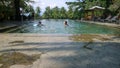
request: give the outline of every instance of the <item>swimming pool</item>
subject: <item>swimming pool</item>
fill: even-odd
[[[29,21],[22,22],[25,24],[23,24],[16,29],[16,30],[8,32],[11,33],[33,33],[48,34],[120,34],[119,30],[108,27],[98,25],[86,23],[73,20],[63,19],[45,19],[41,20]],[[64,21],[67,20],[69,25],[70,26],[64,26]],[[38,22],[41,21],[44,26],[38,26]]]

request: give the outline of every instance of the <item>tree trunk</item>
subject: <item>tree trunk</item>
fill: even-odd
[[[15,19],[16,21],[20,21],[21,20],[20,9],[20,0],[14,0],[14,4],[15,12]]]

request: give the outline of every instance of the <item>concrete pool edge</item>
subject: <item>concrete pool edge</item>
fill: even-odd
[[[120,29],[120,24],[111,23],[107,22],[103,22],[93,21],[82,21],[78,20],[76,21],[83,22],[93,24],[104,26],[110,27],[118,29]]]
[[[0,41],[6,41],[19,40],[25,40],[31,42],[92,42],[90,41],[95,42],[120,42],[120,36],[119,35],[107,34],[43,34],[29,33],[0,33],[0,37],[3,39],[0,39]],[[0,42],[1,43],[3,42]]]
[[[26,55],[29,57],[33,55],[37,55],[41,58],[37,58],[34,62],[33,60],[32,64],[27,65],[23,64],[17,64],[9,65],[10,68],[47,68],[75,68],[73,67],[82,68],[86,68],[87,65],[87,64],[83,62],[88,61],[91,65],[91,63],[94,64],[92,67],[87,67],[88,68],[95,68],[99,65],[95,65],[96,61],[97,63],[98,61],[101,66],[101,68],[108,68],[112,67],[108,64],[112,64],[113,67],[119,68],[119,60],[117,59],[120,59],[119,56],[120,39],[118,36],[119,40],[115,40],[115,36],[102,34],[101,36],[99,33],[99,35],[93,34],[95,35],[90,35],[91,37],[102,36],[106,38],[107,37],[113,38],[114,40],[110,40],[104,41],[97,40],[92,43],[87,42],[83,42],[79,40],[80,34],[76,35],[65,35],[67,34],[61,35],[56,34],[58,35],[51,34],[53,35],[43,34],[21,34],[17,33],[11,34],[7,33],[9,34],[0,34],[0,56],[2,55],[6,55],[11,57],[9,58],[13,58],[10,56],[13,56],[19,54],[22,56]],[[89,35],[82,35],[82,38],[87,37],[88,37],[90,40]],[[6,56],[5,56],[6,59],[4,59],[2,60],[4,61],[7,59]],[[0,67],[3,65],[1,62]],[[15,63],[11,61],[10,61],[10,63]],[[106,63],[106,60],[110,60],[108,61]],[[17,60],[16,58],[15,62]],[[27,57],[25,58],[28,59]],[[5,65],[7,64],[3,64]],[[23,58],[24,60],[24,57]],[[119,58],[116,58],[117,57]],[[79,65],[76,65],[77,64]]]

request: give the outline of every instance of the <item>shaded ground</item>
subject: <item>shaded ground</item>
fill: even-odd
[[[24,55],[30,55],[39,54],[41,55],[40,58],[39,58],[32,62],[33,63],[28,65],[20,64],[15,64],[10,66],[10,68],[120,68],[120,39],[118,36],[104,35],[105,36],[101,35],[97,36],[98,35],[93,36],[90,35],[94,39],[91,41],[87,40],[87,42],[81,42],[80,38],[83,39],[87,37],[88,35],[84,36],[81,37],[80,35],[67,35],[69,36],[60,35],[56,36],[55,34],[54,36],[48,35],[30,34],[6,34],[2,35],[1,33],[0,37],[2,38],[0,41],[0,55],[2,56],[3,54],[13,52],[20,53],[21,56],[23,52]],[[110,39],[100,40],[102,37],[108,38]],[[74,36],[76,38],[80,40],[74,40]],[[98,37],[100,36],[101,38],[96,38],[96,36]],[[13,63],[15,62],[11,61],[9,62]],[[2,64],[4,63],[0,63],[0,67]],[[92,39],[90,37],[88,38]],[[6,59],[1,59],[4,60]],[[96,39],[98,40],[95,40]]]

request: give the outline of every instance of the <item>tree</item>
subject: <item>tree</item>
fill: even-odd
[[[84,17],[85,13],[84,15],[85,11],[86,10],[87,10],[92,7],[94,6],[98,6],[105,7],[106,5],[106,0],[76,0],[76,2],[67,2],[65,3],[74,9],[74,16],[75,18],[79,18]],[[98,12],[102,14],[102,12],[98,11]],[[79,13],[79,17],[78,15]],[[98,15],[98,14],[97,13],[97,15]]]
[[[45,18],[49,19],[50,17],[51,19],[51,10],[49,5],[48,8],[47,6],[45,11],[46,12],[44,12],[42,17]]]
[[[52,15],[54,19],[60,18],[60,12],[58,7],[57,6],[53,8],[52,11]]]
[[[64,19],[67,18],[67,13],[64,7],[63,6],[60,10],[60,18]]]
[[[67,12],[65,8],[64,7],[58,8],[57,6],[51,9],[48,5],[48,7],[46,7],[46,9],[42,16],[43,18],[50,19],[48,18],[57,19],[66,19],[67,17]]]
[[[33,6],[29,5],[29,12],[34,13],[35,13]]]
[[[15,20],[20,21],[21,20],[20,11],[20,0],[14,0],[14,4],[15,12]]]
[[[13,1],[14,0],[0,0],[0,14],[2,14],[4,16],[3,19],[6,20],[11,16],[13,16],[15,12],[14,11],[13,4],[14,6]]]
[[[32,0],[0,0],[0,14],[3,13],[3,15],[5,16],[5,18],[3,18],[7,20],[8,18],[14,18],[15,17],[16,20],[22,20],[20,19],[21,16],[20,15],[21,14],[20,8],[22,8],[24,10],[26,8],[26,6],[28,6],[28,3],[30,3],[30,2],[33,3],[33,1]],[[4,13],[3,13],[4,12]]]
[[[105,7],[106,5],[106,0],[85,0],[85,10],[86,10],[94,6],[98,6]]]
[[[113,4],[109,6],[109,8],[112,12],[116,14],[117,13],[119,12],[120,14],[120,0],[113,0],[112,4],[113,2]]]
[[[41,13],[40,7],[37,7],[36,10],[35,17],[38,18],[40,17],[40,11]]]
[[[34,3],[34,1],[32,0],[20,0],[20,6],[23,10],[24,9],[28,6],[29,6],[29,3]]]
[[[80,1],[78,0],[76,2],[66,2],[67,5],[69,5],[70,9],[73,9],[73,18],[77,19],[76,18],[81,18],[81,15],[80,14],[84,14],[84,10],[85,10],[85,4],[84,1]],[[81,13],[80,12],[81,12]],[[80,14],[79,13],[80,13]]]
[[[105,0],[105,8],[108,9],[113,2],[115,0]],[[119,1],[120,0],[118,0],[118,1]]]
[[[80,19],[84,16],[82,16],[82,12],[77,9],[75,9],[73,14],[73,18],[76,19]]]
[[[67,13],[67,17],[71,19],[73,18],[74,11],[73,11],[72,7],[69,6],[69,9]]]

